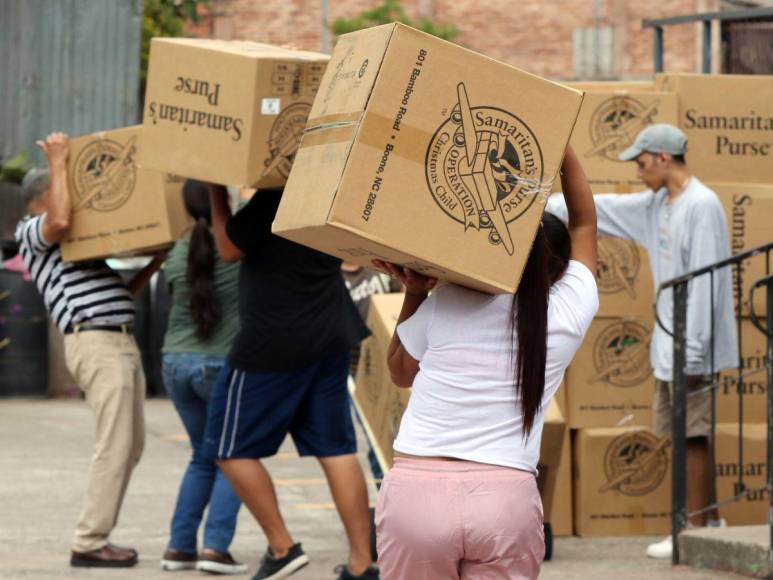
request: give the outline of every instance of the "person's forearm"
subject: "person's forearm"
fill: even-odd
[[[209,188],[212,224],[212,233],[215,238],[219,250],[222,254],[225,248],[230,246],[230,241],[227,237],[226,228],[226,224],[232,216],[232,212],[228,200],[228,192],[226,187],[221,185],[210,184]]]
[[[596,227],[596,210],[591,189],[578,158],[572,149],[568,147],[562,168],[561,183],[568,214],[568,225],[570,229],[581,227]]]
[[[66,159],[56,159],[49,161],[50,183],[50,188],[47,206],[46,207],[47,215],[46,219],[53,228],[60,229],[68,229],[71,216],[71,200],[68,185]]]
[[[127,285],[130,292],[133,296],[138,295],[148,283],[152,277],[159,269],[163,263],[163,259],[155,258],[135,275]]]

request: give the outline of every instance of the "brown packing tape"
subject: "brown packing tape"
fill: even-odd
[[[331,125],[341,123],[358,123],[362,117],[362,111],[353,111],[355,112],[333,114],[325,115],[308,119],[307,124],[306,133],[324,129],[326,125]]]
[[[336,143],[347,142],[353,141],[357,131],[358,125],[353,123],[351,124],[339,125],[326,127],[304,133],[302,139],[299,149]]]

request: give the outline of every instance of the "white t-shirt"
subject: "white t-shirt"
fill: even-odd
[[[396,451],[412,455],[450,457],[536,472],[539,456],[545,409],[561,384],[565,370],[574,356],[598,308],[598,292],[594,274],[580,262],[570,261],[566,274],[550,289],[548,312],[548,331],[545,387],[541,410],[535,417],[530,437],[524,438],[520,400],[514,385],[514,358],[510,336],[512,295],[488,295],[454,285],[441,286],[425,300],[415,314],[398,326],[397,331],[406,351],[420,363],[409,403],[403,416],[394,447]]]

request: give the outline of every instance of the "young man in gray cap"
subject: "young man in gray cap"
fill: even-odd
[[[619,156],[621,161],[636,161],[639,177],[649,189],[641,193],[595,195],[599,233],[634,240],[647,250],[656,289],[665,281],[730,257],[730,248],[724,211],[716,194],[692,175],[685,161],[687,137],[679,128],[665,124],[654,124],[641,131],[632,145]],[[687,512],[693,512],[707,506],[711,499],[711,452],[708,439],[711,431],[711,391],[703,388],[713,381],[711,373],[738,366],[738,355],[731,274],[728,268],[714,274],[714,305],[711,299],[712,293],[710,276],[701,276],[691,282],[688,289],[687,333],[687,367],[689,395],[687,405]],[[673,339],[656,323],[650,347],[650,359],[657,382],[653,408],[656,434],[660,437],[671,437]],[[658,317],[668,325],[673,319],[673,298],[670,290],[662,294],[657,305]],[[671,558],[672,546],[670,537],[647,548],[647,555],[654,558]],[[717,510],[690,517],[690,524],[696,526],[721,525]],[[546,210],[566,220],[566,206],[561,195],[553,195],[548,202]],[[711,353],[712,313],[714,318],[714,362],[712,370]]]
[[[53,133],[38,144],[47,156],[49,171],[33,170],[25,177],[23,185],[29,214],[17,225],[16,236],[22,258],[34,281],[55,324],[64,335],[65,362],[96,416],[96,444],[90,468],[84,505],[72,541],[71,565],[81,567],[131,567],[138,562],[135,549],[118,547],[109,543],[108,537],[115,525],[131,474],[142,453],[144,441],[144,413],[145,381],[140,354],[133,336],[134,308],[132,294],[139,292],[164,259],[160,254],[127,285],[104,261],[64,262],[59,243],[70,229],[72,208],[67,176],[68,138],[62,133]]]

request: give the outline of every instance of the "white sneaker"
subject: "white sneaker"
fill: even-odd
[[[673,551],[672,537],[669,536],[660,542],[650,544],[647,548],[646,553],[648,557],[656,559],[671,559]]]
[[[706,522],[706,526],[709,527],[723,528],[727,527],[727,523],[725,519],[726,518],[721,518],[717,520],[709,520]]]

